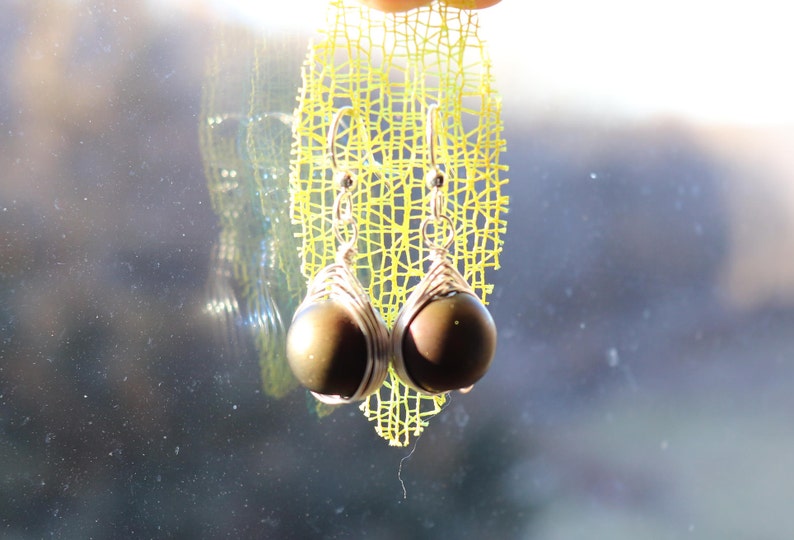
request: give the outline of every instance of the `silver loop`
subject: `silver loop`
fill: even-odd
[[[333,212],[334,226],[351,224],[354,221],[352,211],[352,192],[343,189],[337,196],[334,201]]]
[[[337,196],[334,201],[333,212],[333,224],[334,234],[339,244],[339,252],[343,259],[348,259],[354,254],[358,236],[358,229],[352,213],[352,192],[343,189]],[[346,240],[343,234],[343,230],[346,226],[350,228],[350,236]]]
[[[350,237],[346,240],[343,236],[341,228],[335,228],[334,233],[336,238],[339,243],[336,259],[336,261],[349,267],[352,263],[353,259],[357,252],[356,245],[358,237],[358,228],[354,221],[347,225],[350,227]]]
[[[436,218],[432,217],[428,217],[423,220],[421,227],[421,233],[422,239],[426,246],[435,252],[447,252],[454,242],[455,234],[453,223],[451,219],[445,215],[441,215]],[[438,226],[439,222],[443,222],[448,228],[447,234],[443,246],[436,243],[431,239],[427,229],[432,224]]]

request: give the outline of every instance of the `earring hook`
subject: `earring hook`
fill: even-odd
[[[334,233],[339,244],[338,259],[350,264],[355,253],[358,236],[358,228],[353,216],[352,205],[352,195],[351,191],[355,185],[355,180],[352,174],[347,170],[340,170],[337,163],[335,146],[340,122],[343,116],[348,115],[353,119],[354,109],[350,106],[344,106],[337,110],[330,125],[327,137],[327,141],[335,183],[339,190],[333,205],[333,219]],[[345,238],[342,230],[345,226],[349,227],[349,236]]]
[[[445,178],[443,173],[437,165],[436,156],[436,127],[438,104],[432,104],[428,106],[426,117],[426,127],[425,138],[427,142],[427,151],[429,156],[430,168],[426,176],[426,184],[429,189],[438,188],[443,186]]]
[[[352,188],[353,177],[348,171],[340,171],[338,165],[335,146],[339,125],[343,116],[348,115],[353,119],[354,109],[350,106],[345,106],[338,109],[334,116],[328,131],[327,140],[327,144],[330,156],[332,168],[340,183],[340,187],[344,189],[348,189]]]
[[[454,242],[454,228],[451,219],[443,213],[444,197],[442,189],[445,185],[445,176],[438,166],[436,159],[436,124],[438,104],[428,105],[426,116],[426,137],[430,166],[425,178],[426,186],[431,191],[430,208],[430,213],[423,221],[421,227],[421,233],[423,241],[434,253],[434,257],[443,257]],[[443,243],[439,244],[432,240],[428,230],[431,224],[435,226],[443,226],[448,229]]]

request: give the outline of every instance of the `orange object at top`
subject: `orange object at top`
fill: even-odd
[[[430,4],[434,0],[359,0],[366,6],[386,12],[398,12],[405,11]],[[481,9],[489,7],[501,1],[502,0],[440,0],[444,3],[462,9]]]

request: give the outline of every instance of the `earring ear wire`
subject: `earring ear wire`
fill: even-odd
[[[338,244],[335,261],[319,271],[310,282],[306,297],[298,307],[287,335],[287,359],[296,378],[320,401],[331,404],[347,403],[363,399],[375,391],[384,381],[388,370],[390,347],[388,330],[379,314],[375,311],[352,268],[358,236],[358,228],[354,217],[352,192],[357,182],[351,171],[338,167],[335,149],[339,124],[344,114],[354,118],[354,109],[344,106],[337,111],[332,121],[327,137],[334,184],[338,191],[332,207],[332,225]],[[346,239],[343,231],[347,228],[349,232]]]

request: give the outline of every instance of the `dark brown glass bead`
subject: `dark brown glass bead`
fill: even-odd
[[[486,373],[494,356],[496,344],[496,329],[492,317],[480,300],[470,294],[460,293],[435,299],[421,309],[411,322],[403,337],[402,350],[405,369],[415,384],[428,392],[438,393],[469,387]]]
[[[355,393],[364,378],[368,359],[366,339],[362,331],[344,306],[334,300],[326,300],[309,305],[301,310],[294,319],[287,335],[287,358],[291,369],[300,383],[311,391],[321,394],[349,397]]]

